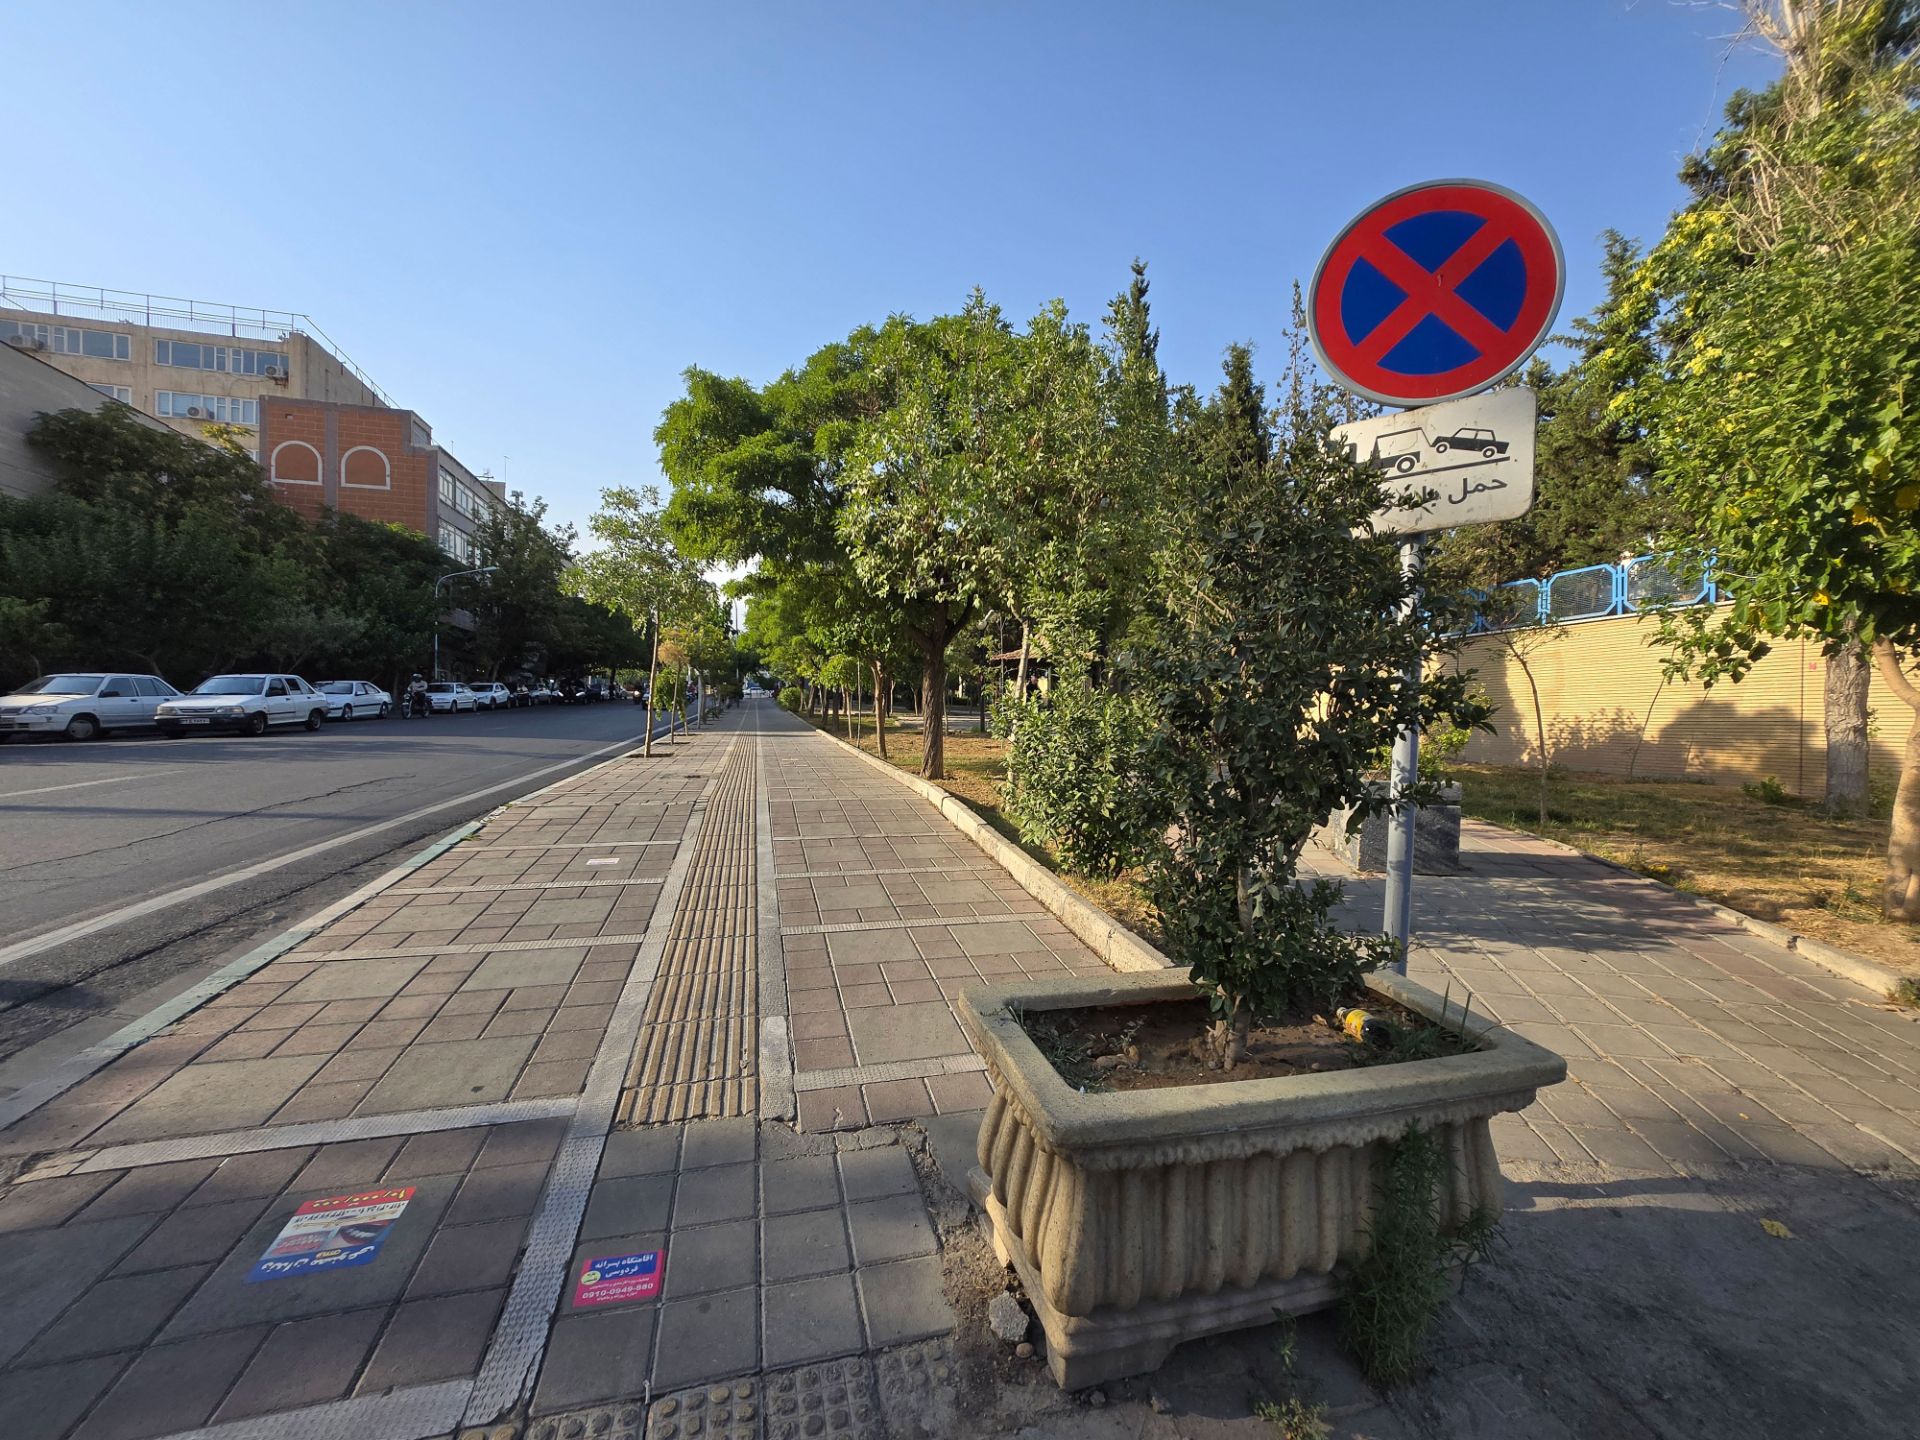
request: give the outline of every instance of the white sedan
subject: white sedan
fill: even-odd
[[[509,708],[512,702],[512,693],[505,684],[497,682],[481,682],[471,687],[478,707],[491,710]]]
[[[427,685],[427,702],[434,713],[457,713],[463,710],[472,711],[477,710],[477,697],[467,685],[457,682],[434,682]]]
[[[356,718],[386,718],[391,712],[392,698],[389,693],[368,681],[327,681],[318,685],[317,689],[326,700],[329,720],[350,721]]]
[[[0,700],[0,741],[14,734],[52,733],[77,741],[86,741],[110,730],[154,725],[158,707],[179,693],[159,676],[134,674],[70,673],[38,677]]]

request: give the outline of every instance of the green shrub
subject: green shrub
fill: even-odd
[[[804,706],[805,700],[804,692],[798,687],[790,686],[780,690],[777,698],[780,706],[794,714],[800,714]]]
[[[1052,851],[1068,870],[1095,877],[1110,878],[1138,860],[1151,842],[1157,825],[1140,778],[1141,758],[1152,729],[1152,716],[1140,699],[1070,680],[1047,695],[1022,700],[1010,698],[993,706],[994,721],[1010,741],[1005,802],[1023,837]]]
[[[1453,1265],[1484,1257],[1497,1234],[1497,1213],[1477,1213],[1451,1234],[1439,1228],[1435,1197],[1449,1161],[1434,1135],[1412,1126],[1387,1152],[1376,1190],[1376,1206],[1368,1226],[1370,1247],[1366,1256],[1350,1264],[1343,1279],[1339,1313],[1343,1338],[1370,1381],[1384,1386],[1412,1379],[1424,1354],[1428,1329],[1450,1286]]]
[[[1792,804],[1794,799],[1776,777],[1768,776],[1759,781],[1744,783],[1741,787],[1743,793],[1749,798],[1768,805],[1781,806]]]

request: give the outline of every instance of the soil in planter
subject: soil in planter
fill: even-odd
[[[1397,1042],[1387,1047],[1364,1045],[1345,1036],[1332,1022],[1331,1014],[1252,1027],[1247,1056],[1229,1072],[1213,1066],[1210,1048],[1211,1015],[1204,1000],[1035,1012],[1024,1016],[1024,1029],[1069,1085],[1088,1090],[1127,1091],[1330,1072],[1463,1053],[1478,1048],[1414,1012],[1369,992],[1350,1001],[1389,1023]]]

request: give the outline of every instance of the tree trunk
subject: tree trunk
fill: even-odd
[[[1523,656],[1518,658],[1529,685],[1536,722],[1536,741],[1539,759],[1540,783],[1539,806],[1539,824],[1543,834],[1548,824],[1550,760],[1547,735],[1538,687],[1530,667]]]
[[[944,778],[944,734],[945,730],[946,644],[948,636],[943,626],[929,637],[923,648],[923,700],[922,707],[924,738],[923,759],[919,774],[925,779],[937,781]]]
[[[877,750],[880,758],[887,759],[885,724],[886,699],[891,686],[883,667],[876,664],[872,666],[874,683],[873,690],[873,705]]]
[[[1030,627],[1026,621],[1021,621],[1021,640],[1016,678],[1016,693],[1021,699],[1025,699],[1028,674],[1031,638]]]
[[[1884,637],[1875,641],[1874,659],[1882,681],[1895,696],[1915,712],[1905,749],[1892,813],[1888,849],[1888,871],[1883,894],[1883,910],[1888,918],[1912,922],[1920,919],[1920,694],[1904,671],[1898,653]]]
[[[643,755],[648,757],[652,755],[653,732],[655,719],[658,649],[659,632],[657,622],[653,628],[653,643],[651,650],[648,676],[645,733],[643,745]]]
[[[1864,653],[1857,644],[1848,644],[1827,658],[1824,688],[1826,752],[1826,783],[1822,811],[1837,818],[1865,815],[1869,804],[1868,779],[1869,756],[1868,705],[1871,671]]]
[[[843,717],[849,742],[854,742],[854,703],[850,691],[842,689]]]

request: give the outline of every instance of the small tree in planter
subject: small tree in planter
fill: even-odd
[[[1163,724],[1148,750],[1143,779],[1170,822],[1149,863],[1149,887],[1171,956],[1188,967],[1213,1009],[1215,1056],[1226,1069],[1245,1056],[1248,1028],[1259,1017],[1300,1016],[1357,988],[1362,974],[1393,957],[1386,937],[1341,933],[1329,922],[1339,886],[1295,884],[1302,848],[1335,809],[1380,812],[1391,800],[1367,782],[1375,757],[1408,724],[1476,725],[1485,718],[1459,674],[1430,674],[1417,691],[1404,678],[1441,646],[1434,610],[1405,604],[1410,589],[1392,544],[1373,536],[1368,519],[1383,503],[1379,476],[1327,443],[1333,400],[1298,384],[1277,433],[1266,418],[1246,353],[1235,350],[1221,391],[1186,427],[1195,460],[1187,528],[1165,557],[1167,611],[1144,667]],[[1412,799],[1432,800],[1433,783],[1423,781]]]

